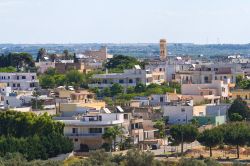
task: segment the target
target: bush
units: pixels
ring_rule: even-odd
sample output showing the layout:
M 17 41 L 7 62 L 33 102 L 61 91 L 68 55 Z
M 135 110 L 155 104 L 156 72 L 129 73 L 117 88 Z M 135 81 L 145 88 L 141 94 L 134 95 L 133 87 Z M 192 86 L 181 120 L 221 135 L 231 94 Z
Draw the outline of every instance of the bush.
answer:
M 107 152 L 109 152 L 111 147 L 110 148 L 110 144 L 106 143 L 103 143 L 101 147 L 103 149 Z
M 73 148 L 73 145 L 71 141 L 63 136 L 63 131 L 64 125 L 61 123 L 53 121 L 50 116 L 47 115 L 37 116 L 31 113 L 23 113 L 11 111 L 5 112 L 0 112 L 0 145 L 0 155 L 3 156 L 9 153 L 13 153 L 18 152 L 20 153 L 29 160 L 38 159 L 45 159 L 56 156 L 59 154 L 71 152 Z

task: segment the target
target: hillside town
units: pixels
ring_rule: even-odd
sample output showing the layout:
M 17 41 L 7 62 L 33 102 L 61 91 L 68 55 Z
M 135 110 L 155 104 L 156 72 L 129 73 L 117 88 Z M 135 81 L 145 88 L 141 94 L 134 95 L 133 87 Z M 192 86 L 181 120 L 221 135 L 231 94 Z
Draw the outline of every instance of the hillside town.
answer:
M 29 135 L 36 135 L 52 133 L 61 131 L 60 142 L 60 150 L 52 152 L 45 148 L 46 155 L 40 153 L 31 155 L 29 159 L 47 159 L 62 154 L 69 154 L 73 156 L 86 156 L 90 153 L 103 149 L 107 152 L 124 154 L 131 149 L 137 149 L 143 151 L 149 151 L 160 160 L 172 159 L 175 161 L 181 157 L 199 158 L 212 157 L 226 161 L 235 158 L 242 160 L 248 159 L 249 147 L 249 135 L 250 127 L 248 123 L 250 116 L 250 58 L 239 55 L 233 55 L 221 60 L 216 60 L 202 57 L 194 58 L 187 56 L 173 56 L 168 54 L 168 45 L 166 39 L 160 39 L 158 55 L 147 58 L 137 58 L 130 56 L 109 54 L 107 47 L 103 46 L 98 50 L 86 50 L 82 52 L 70 52 L 66 50 L 59 54 L 50 53 L 44 48 L 39 49 L 36 60 L 29 53 L 9 53 L 0 55 L 0 131 L 1 135 L 10 135 L 14 137 L 25 137 Z M 4 141 L 0 139 L 0 154 L 6 154 L 10 152 L 24 152 L 13 143 L 7 146 L 3 146 L 4 142 L 13 141 L 6 137 Z M 38 124 L 47 121 L 48 127 Z M 24 130 L 31 130 L 35 127 L 34 131 L 30 133 Z M 58 136 L 53 134 L 48 140 Z M 31 136 L 32 142 L 36 139 Z M 24 133 L 19 131 L 19 126 Z M 31 142 L 28 137 L 26 142 Z M 15 129 L 10 127 L 15 125 Z

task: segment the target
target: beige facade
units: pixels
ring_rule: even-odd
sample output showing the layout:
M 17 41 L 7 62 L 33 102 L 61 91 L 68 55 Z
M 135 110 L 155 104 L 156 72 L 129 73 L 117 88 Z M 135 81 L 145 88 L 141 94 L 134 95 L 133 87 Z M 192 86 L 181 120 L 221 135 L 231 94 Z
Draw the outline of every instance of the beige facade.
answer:
M 160 59 L 163 61 L 167 59 L 167 44 L 166 39 L 161 39 L 160 42 Z
M 208 96 L 206 97 L 213 96 L 219 96 L 222 98 L 226 98 L 230 97 L 230 83 L 226 82 L 226 83 L 222 81 L 218 80 L 213 80 L 212 83 L 200 84 L 182 84 L 181 89 L 182 95 L 193 95 Z
M 80 62 L 69 63 L 57 62 L 59 63 L 55 63 L 55 68 L 57 72 L 61 74 L 65 74 L 67 72 L 71 70 L 76 70 L 80 72 L 81 73 L 90 73 L 88 72 L 92 71 L 92 67 L 91 67 L 84 63 Z
M 96 60 L 102 62 L 108 59 L 113 57 L 113 55 L 109 54 L 108 55 L 107 48 L 108 47 L 103 47 L 99 50 L 88 50 L 83 53 L 84 55 L 88 57 Z
M 244 89 L 238 89 L 233 91 L 232 92 L 232 99 L 235 99 L 240 97 L 241 98 L 248 103 L 249 106 L 250 104 L 250 90 Z
M 73 112 L 74 111 L 79 107 L 84 107 L 93 108 L 99 110 L 102 108 L 105 108 L 106 103 L 101 101 L 92 101 L 94 102 L 86 103 L 61 103 L 60 106 L 60 111 L 63 112 L 69 111 Z
M 212 83 L 213 80 L 217 80 L 226 81 L 226 83 L 229 79 L 232 87 L 236 81 L 237 74 L 238 75 L 242 75 L 244 74 L 240 66 L 236 64 L 207 64 L 203 65 L 194 65 L 196 66 L 191 68 L 185 69 L 180 69 L 173 74 L 173 80 L 182 84 L 197 84 Z

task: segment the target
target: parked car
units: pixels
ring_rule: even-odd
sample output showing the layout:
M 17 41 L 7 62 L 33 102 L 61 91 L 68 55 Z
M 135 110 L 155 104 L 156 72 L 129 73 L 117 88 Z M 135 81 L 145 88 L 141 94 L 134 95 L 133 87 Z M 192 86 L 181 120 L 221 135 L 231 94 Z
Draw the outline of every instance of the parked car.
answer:
M 158 144 L 155 144 L 151 145 L 151 150 L 156 150 L 160 148 Z

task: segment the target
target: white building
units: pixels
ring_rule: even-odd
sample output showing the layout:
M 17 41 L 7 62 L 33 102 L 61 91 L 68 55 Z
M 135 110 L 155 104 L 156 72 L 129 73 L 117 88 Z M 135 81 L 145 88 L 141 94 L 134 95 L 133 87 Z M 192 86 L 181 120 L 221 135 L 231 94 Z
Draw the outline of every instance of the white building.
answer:
M 139 83 L 142 83 L 146 85 L 153 83 L 152 71 L 148 70 L 144 70 L 139 67 L 141 66 L 136 65 L 135 68 L 126 70 L 125 69 L 123 73 L 115 73 L 101 74 L 97 74 L 93 76 L 94 82 L 88 85 L 91 87 L 95 87 L 102 88 L 111 87 L 114 83 L 118 83 L 124 87 L 126 88 L 131 86 L 135 86 Z
M 155 63 L 157 64 L 150 63 L 150 64 L 145 66 L 146 71 L 151 71 L 152 73 L 152 78 L 153 83 L 160 84 L 161 84 L 167 81 L 166 76 L 166 64 L 163 62 L 159 62 L 161 63 Z
M 194 68 L 191 68 L 183 70 L 181 69 L 177 70 L 173 76 L 174 80 L 182 84 L 186 84 L 190 83 L 195 84 L 199 84 L 212 83 L 213 80 L 219 80 L 224 81 L 230 79 L 230 83 L 236 83 L 236 79 L 237 75 L 242 75 L 244 74 L 242 70 L 240 65 L 236 64 L 204 64 L 200 65 L 195 65 Z
M 164 112 L 163 116 L 166 117 L 168 117 L 168 123 L 171 124 L 185 124 L 191 122 L 189 121 L 193 119 L 193 106 L 187 105 L 177 104 L 179 105 L 166 105 L 162 106 L 162 108 Z
M 212 80 L 212 83 L 196 84 L 182 84 L 181 89 L 182 95 L 190 95 L 207 96 L 208 99 L 209 97 L 210 96 L 219 96 L 222 98 L 227 98 L 231 95 L 230 92 L 230 80 L 224 81 L 216 80 Z
M 14 90 L 32 90 L 39 85 L 39 79 L 38 81 L 36 73 L 0 73 L 0 83 L 6 83 L 8 87 L 11 87 L 13 91 Z
M 55 120 L 57 120 L 65 124 L 64 131 L 64 135 L 68 137 L 73 141 L 74 145 L 74 150 L 86 151 L 85 150 L 87 149 L 84 149 L 87 145 L 88 149 L 96 149 L 100 148 L 105 141 L 102 137 L 102 136 L 107 128 L 115 125 L 122 126 L 125 121 L 127 117 L 125 114 L 119 113 L 97 113 L 95 114 L 88 113 L 84 114 L 80 114 L 70 117 L 56 117 Z M 120 141 L 120 138 L 117 138 L 117 141 Z M 125 134 L 128 131 L 124 130 Z
M 24 91 L 22 92 L 8 92 L 3 96 L 4 104 L 4 108 L 18 108 L 25 107 L 29 106 L 33 97 L 32 95 L 32 91 L 28 91 L 24 92 Z

